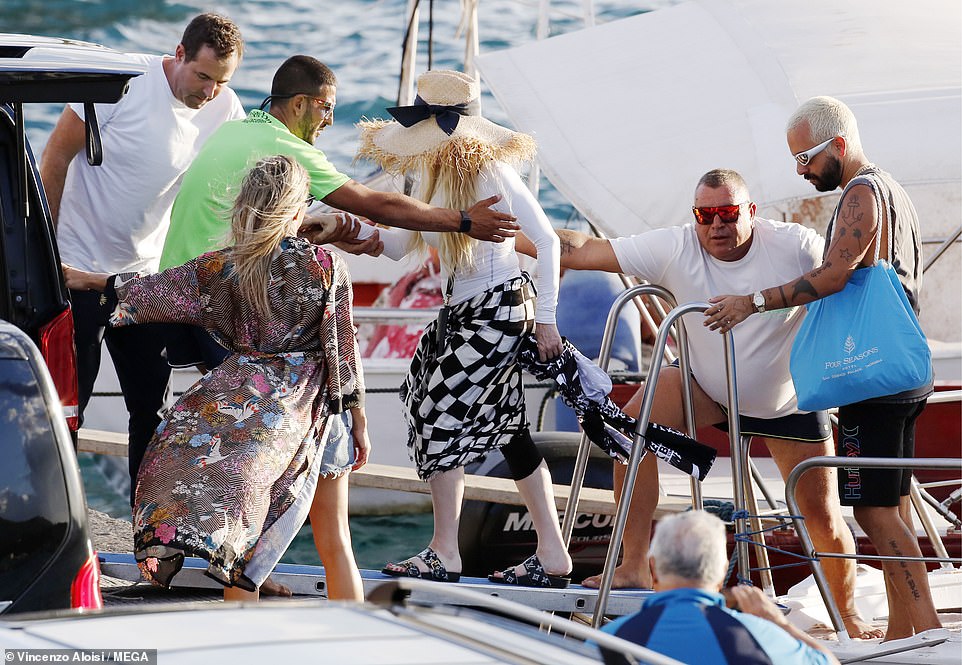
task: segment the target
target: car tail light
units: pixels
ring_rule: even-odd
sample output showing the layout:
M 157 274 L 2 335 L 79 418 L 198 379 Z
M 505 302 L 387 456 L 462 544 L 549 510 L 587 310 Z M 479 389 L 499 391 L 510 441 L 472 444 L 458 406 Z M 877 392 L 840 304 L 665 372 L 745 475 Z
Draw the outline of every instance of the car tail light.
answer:
M 50 322 L 40 329 L 40 349 L 59 395 L 69 428 L 75 432 L 79 426 L 79 397 L 76 355 L 74 341 L 74 323 L 71 308 L 69 306 Z
M 100 574 L 99 563 L 96 552 L 90 551 L 88 558 L 81 567 L 71 584 L 71 607 L 86 609 L 102 609 L 103 603 L 100 587 Z

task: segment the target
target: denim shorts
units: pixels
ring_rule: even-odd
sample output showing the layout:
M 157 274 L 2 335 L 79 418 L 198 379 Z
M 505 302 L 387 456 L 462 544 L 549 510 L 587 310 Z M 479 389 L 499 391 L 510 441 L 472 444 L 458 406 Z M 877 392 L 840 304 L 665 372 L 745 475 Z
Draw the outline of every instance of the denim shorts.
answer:
M 323 478 L 332 478 L 337 477 L 349 471 L 354 462 L 354 451 L 349 412 L 338 414 L 332 414 L 329 418 L 330 425 L 328 437 L 323 446 L 321 464 L 319 475 Z

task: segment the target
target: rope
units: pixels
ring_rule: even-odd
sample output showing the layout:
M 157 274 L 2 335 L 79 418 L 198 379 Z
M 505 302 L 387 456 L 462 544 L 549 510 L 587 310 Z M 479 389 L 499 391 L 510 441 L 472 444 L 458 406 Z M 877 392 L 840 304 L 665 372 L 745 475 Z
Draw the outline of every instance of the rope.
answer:
M 794 562 L 764 567 L 758 566 L 748 568 L 752 572 L 767 570 L 775 570 L 808 564 L 816 558 L 785 550 L 769 544 L 756 541 L 751 537 L 779 529 L 787 528 L 785 524 L 778 524 L 755 531 L 735 532 L 734 537 L 735 544 L 744 542 L 757 547 L 762 547 L 771 552 L 775 552 L 801 560 Z M 763 518 L 783 520 L 805 519 L 800 515 L 752 515 L 746 510 L 735 511 L 733 502 L 714 499 L 705 499 L 703 503 L 704 509 L 728 524 L 734 524 L 737 519 Z M 738 559 L 738 548 L 734 547 L 725 579 L 729 580 L 735 571 Z M 751 580 L 744 579 L 739 575 L 736 580 L 740 583 L 751 584 Z
M 703 504 L 704 510 L 714 515 L 727 524 L 734 524 L 734 506 L 733 502 L 715 499 L 704 499 Z

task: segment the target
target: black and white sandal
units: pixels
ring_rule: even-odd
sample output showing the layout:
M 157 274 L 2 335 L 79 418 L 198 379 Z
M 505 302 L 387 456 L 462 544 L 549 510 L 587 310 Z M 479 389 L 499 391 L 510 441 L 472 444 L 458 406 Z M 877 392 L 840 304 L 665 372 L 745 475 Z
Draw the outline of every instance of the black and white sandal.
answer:
M 397 563 L 387 563 L 381 572 L 386 575 L 397 577 L 408 577 L 440 582 L 459 582 L 461 574 L 457 572 L 449 572 L 442 563 L 433 548 L 427 547 L 423 551 L 407 560 Z M 413 560 L 418 558 L 428 567 L 428 571 L 422 571 Z
M 527 559 L 520 565 L 527 571 L 521 575 L 517 575 L 515 567 L 511 567 L 497 574 L 488 575 L 488 580 L 493 583 L 518 586 L 545 588 L 556 588 L 563 589 L 569 587 L 571 577 L 547 574 L 536 554 Z

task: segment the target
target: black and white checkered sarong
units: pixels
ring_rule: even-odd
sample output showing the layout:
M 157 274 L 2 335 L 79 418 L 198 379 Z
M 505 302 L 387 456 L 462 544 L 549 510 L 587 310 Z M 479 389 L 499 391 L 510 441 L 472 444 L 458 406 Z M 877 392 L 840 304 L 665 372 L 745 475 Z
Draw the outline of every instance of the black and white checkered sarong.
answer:
M 442 349 L 438 349 L 435 332 L 437 320 L 427 326 L 412 360 L 410 370 L 401 387 L 400 394 L 408 427 L 408 449 L 420 478 L 427 480 L 440 473 L 462 467 L 491 451 L 504 445 L 527 424 L 521 370 L 516 361 L 522 337 L 534 330 L 534 290 L 529 277 L 523 275 L 451 308 L 448 315 L 448 332 Z

